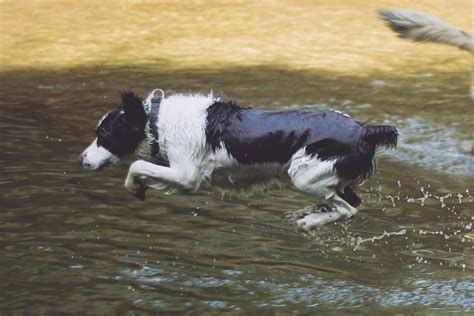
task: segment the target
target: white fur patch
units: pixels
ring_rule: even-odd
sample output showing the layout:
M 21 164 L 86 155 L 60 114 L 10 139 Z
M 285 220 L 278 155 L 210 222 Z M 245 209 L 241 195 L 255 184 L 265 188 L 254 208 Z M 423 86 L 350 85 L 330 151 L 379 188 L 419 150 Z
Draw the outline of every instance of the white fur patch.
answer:
M 103 147 L 97 145 L 97 137 L 91 145 L 87 147 L 81 155 L 82 159 L 81 163 L 84 169 L 89 170 L 97 170 L 107 165 L 115 163 L 119 161 L 120 159 L 109 151 Z
M 211 93 L 207 96 L 196 94 L 189 95 L 177 94 L 163 99 L 160 106 L 157 125 L 158 125 L 159 144 L 161 152 L 172 162 L 182 162 L 190 160 L 198 164 L 201 161 L 206 151 L 206 137 L 205 133 L 206 123 L 206 109 L 216 101 Z
M 306 193 L 324 200 L 328 199 L 335 194 L 335 188 L 340 181 L 336 171 L 334 168 L 335 162 L 334 160 L 322 161 L 316 156 L 307 155 L 305 148 L 302 148 L 295 153 L 292 157 L 288 173 L 293 183 L 297 188 Z
M 357 213 L 357 209 L 353 207 L 336 193 L 336 188 L 341 185 L 341 181 L 334 167 L 337 160 L 322 161 L 316 156 L 307 154 L 304 147 L 295 153 L 292 158 L 288 173 L 295 187 L 305 193 L 315 197 L 331 207 L 332 211 L 328 213 L 318 214 L 310 214 L 297 221 L 297 225 L 301 228 L 308 230 L 314 227 L 322 225 L 336 220 L 342 216 L 351 217 Z

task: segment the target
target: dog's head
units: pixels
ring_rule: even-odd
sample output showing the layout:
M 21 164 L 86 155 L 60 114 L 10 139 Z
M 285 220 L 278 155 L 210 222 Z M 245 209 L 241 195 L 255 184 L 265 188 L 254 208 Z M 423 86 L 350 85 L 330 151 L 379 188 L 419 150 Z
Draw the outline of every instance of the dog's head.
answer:
M 142 100 L 132 92 L 124 92 L 121 94 L 122 100 L 122 106 L 115 110 L 107 113 L 103 117 L 99 122 L 96 129 L 96 137 L 92 144 L 87 147 L 79 157 L 79 162 L 84 169 L 95 171 L 100 170 L 107 166 L 118 162 L 121 158 L 134 152 L 138 145 L 145 137 L 145 128 L 147 117 L 142 104 Z

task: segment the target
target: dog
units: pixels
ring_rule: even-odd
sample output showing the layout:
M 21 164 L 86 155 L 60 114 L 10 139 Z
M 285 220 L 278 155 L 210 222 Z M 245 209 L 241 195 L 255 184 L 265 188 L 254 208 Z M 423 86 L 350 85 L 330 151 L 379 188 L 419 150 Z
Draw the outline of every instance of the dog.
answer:
M 376 12 L 379 18 L 385 21 L 390 28 L 402 38 L 420 42 L 432 42 L 445 44 L 458 47 L 460 49 L 474 54 L 474 36 L 456 28 L 450 24 L 430 14 L 409 9 L 397 8 L 391 9 L 381 9 Z M 471 99 L 474 100 L 474 73 L 471 73 Z M 474 154 L 474 140 L 470 140 L 470 154 Z
M 378 147 L 396 147 L 398 132 L 394 126 L 371 125 L 353 120 L 349 115 L 329 109 L 262 110 L 239 106 L 233 102 L 228 102 L 209 94 L 177 94 L 157 99 L 153 91 L 144 101 L 131 91 L 121 93 L 122 104 L 118 109 L 108 112 L 99 122 L 96 129 L 96 138 L 79 157 L 80 163 L 85 170 L 100 170 L 134 153 L 139 159 L 130 165 L 124 187 L 133 195 L 143 200 L 148 187 L 159 189 L 169 194 L 182 192 L 196 193 L 204 182 L 220 188 L 237 190 L 274 180 L 292 183 L 296 189 L 322 201 L 323 205 L 306 208 L 297 212 L 296 226 L 307 231 L 340 218 L 354 216 L 362 200 L 354 191 L 355 187 L 371 176 L 374 170 L 374 154 Z

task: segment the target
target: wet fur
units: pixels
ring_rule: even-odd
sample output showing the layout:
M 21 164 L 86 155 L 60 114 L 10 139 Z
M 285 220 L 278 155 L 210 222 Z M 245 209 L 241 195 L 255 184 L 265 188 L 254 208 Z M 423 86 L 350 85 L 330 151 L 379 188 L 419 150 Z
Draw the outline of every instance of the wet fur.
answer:
M 373 161 L 376 148 L 380 146 L 392 147 L 396 145 L 398 133 L 394 127 L 380 125 L 374 126 L 355 121 L 346 114 L 328 109 L 277 110 L 270 111 L 241 107 L 232 102 L 226 102 L 209 95 L 173 95 L 163 99 L 160 106 L 156 126 L 158 131 L 159 157 L 154 157 L 149 153 L 150 135 L 147 131 L 150 120 L 148 111 L 150 96 L 143 102 L 132 92 L 122 94 L 122 108 L 108 114 L 100 123 L 97 129 L 97 144 L 103 144 L 106 151 L 117 157 L 132 153 L 131 147 L 135 146 L 134 151 L 140 159 L 131 165 L 124 185 L 134 196 L 144 199 L 147 186 L 169 193 L 187 192 L 194 193 L 205 183 L 227 189 L 239 190 L 253 185 L 267 183 L 275 180 L 292 183 L 297 189 L 316 198 L 325 203 L 330 211 L 322 215 L 311 214 L 298 220 L 298 226 L 307 230 L 344 216 L 349 217 L 357 213 L 361 200 L 352 189 L 372 174 L 374 166 Z M 82 164 L 89 154 L 97 151 L 92 144 L 82 155 Z

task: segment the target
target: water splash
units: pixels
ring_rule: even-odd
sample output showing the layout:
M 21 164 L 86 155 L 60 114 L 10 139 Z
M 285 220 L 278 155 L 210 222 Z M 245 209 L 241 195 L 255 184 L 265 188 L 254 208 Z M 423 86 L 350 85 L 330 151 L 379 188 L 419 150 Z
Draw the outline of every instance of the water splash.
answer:
M 383 239 L 387 237 L 394 236 L 401 236 L 406 234 L 407 233 L 407 229 L 403 229 L 397 232 L 388 232 L 384 231 L 384 233 L 382 235 L 370 237 L 371 238 L 364 238 L 358 237 L 356 244 L 353 250 L 356 251 L 362 243 L 369 242 L 374 242 L 374 241 Z

